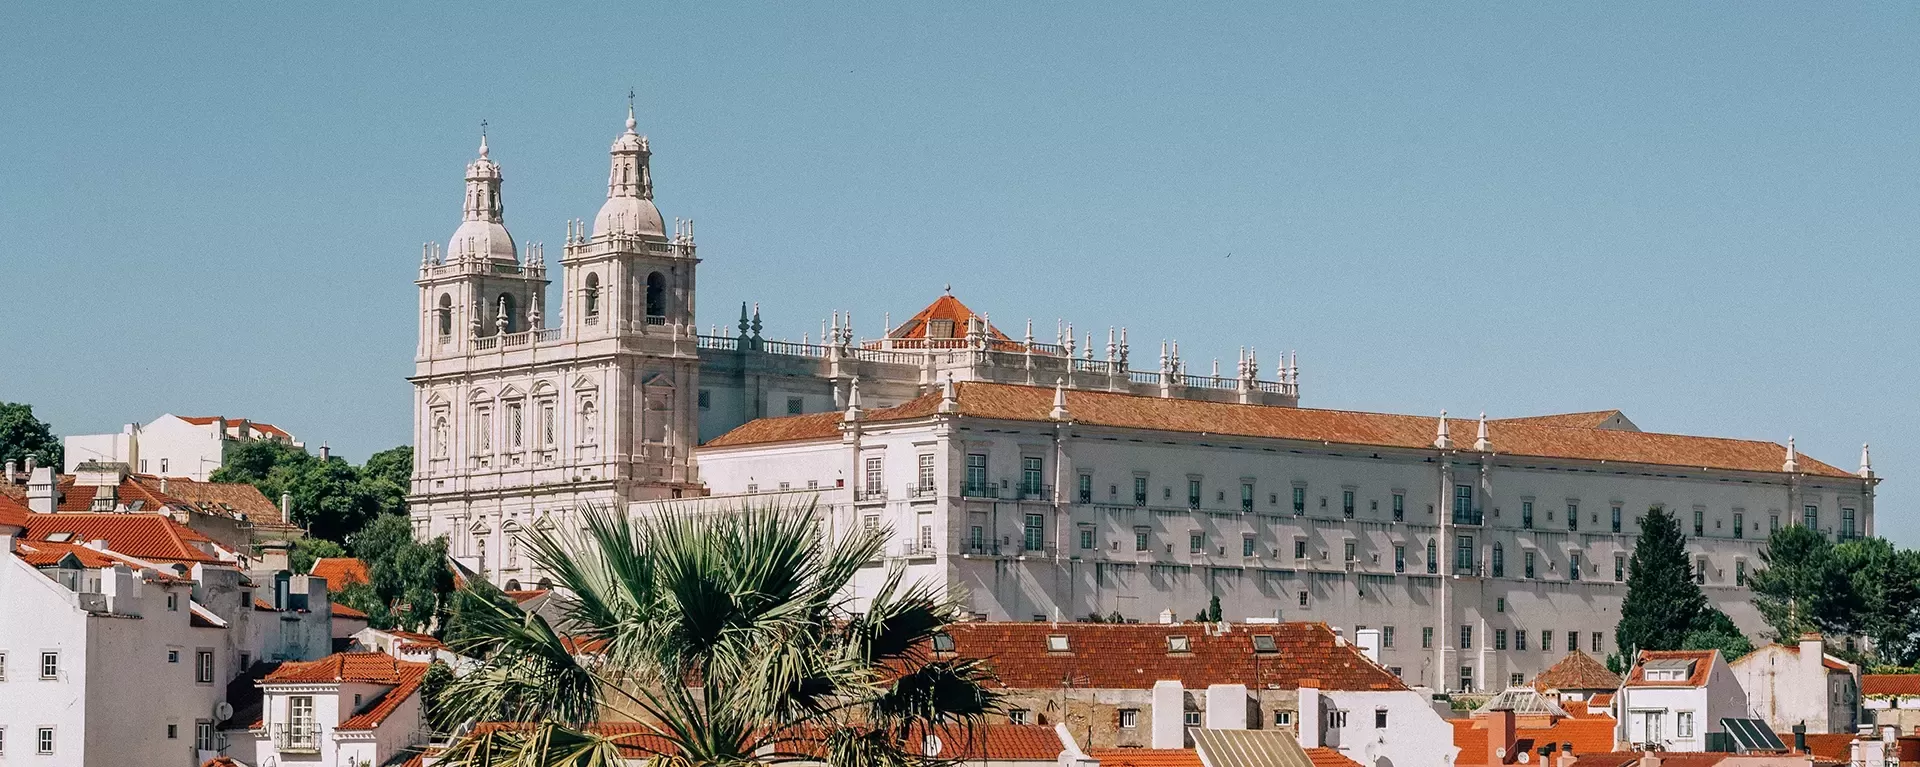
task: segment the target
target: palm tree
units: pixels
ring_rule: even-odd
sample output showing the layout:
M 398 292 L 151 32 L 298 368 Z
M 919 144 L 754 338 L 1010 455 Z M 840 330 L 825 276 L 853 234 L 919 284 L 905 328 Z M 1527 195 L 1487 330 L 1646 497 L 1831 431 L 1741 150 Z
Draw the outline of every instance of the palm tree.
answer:
M 903 585 L 898 569 L 888 573 L 862 613 L 850 605 L 851 581 L 882 552 L 886 534 L 865 529 L 831 538 L 823 532 L 813 502 L 691 513 L 659 511 L 638 520 L 601 508 L 581 509 L 582 531 L 535 531 L 527 537 L 531 561 L 553 578 L 562 617 L 555 624 L 523 611 L 486 584 L 476 582 L 461 594 L 459 620 L 448 636 L 453 648 L 482 662 L 441 694 L 459 721 L 525 723 L 475 729 L 447 750 L 444 763 L 458 767 L 622 764 L 618 747 L 648 755 L 649 764 L 699 766 L 808 762 L 835 765 L 926 765 L 946 762 L 918 753 L 914 740 L 949 728 L 974 726 L 997 702 L 985 685 L 988 675 L 977 661 L 934 657 L 930 639 L 958 616 L 959 604 L 923 584 Z M 639 724 L 615 728 L 594 725 L 621 716 Z

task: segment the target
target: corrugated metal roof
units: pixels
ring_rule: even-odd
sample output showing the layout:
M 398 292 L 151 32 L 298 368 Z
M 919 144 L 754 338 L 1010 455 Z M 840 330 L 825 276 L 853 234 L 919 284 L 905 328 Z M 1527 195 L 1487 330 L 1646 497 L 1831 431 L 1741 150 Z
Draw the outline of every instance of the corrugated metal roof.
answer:
M 1202 760 L 1210 767 L 1313 767 L 1312 761 L 1298 743 L 1293 733 L 1286 730 L 1220 730 L 1195 728 L 1189 730 L 1197 751 L 1204 755 Z

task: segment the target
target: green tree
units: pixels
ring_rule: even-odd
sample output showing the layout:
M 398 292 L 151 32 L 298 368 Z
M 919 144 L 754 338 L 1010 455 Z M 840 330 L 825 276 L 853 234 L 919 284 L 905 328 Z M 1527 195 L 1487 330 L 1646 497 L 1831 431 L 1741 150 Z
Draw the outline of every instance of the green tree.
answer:
M 1641 650 L 1679 650 L 1708 604 L 1696 581 L 1677 519 L 1662 507 L 1654 506 L 1640 519 L 1640 537 L 1632 554 L 1627 581 L 1627 591 L 1616 632 L 1619 654 L 1614 660 L 1615 665 L 1630 664 Z
M 527 727 L 477 732 L 455 742 L 441 758 L 451 766 L 619 764 L 615 737 L 588 729 L 610 710 L 628 714 L 678 752 L 661 764 L 716 765 L 823 763 L 836 766 L 945 764 L 948 760 L 922 755 L 917 736 L 934 727 L 969 727 L 997 705 L 977 660 L 933 657 L 930 639 L 959 616 L 960 605 L 924 584 L 905 585 L 898 570 L 886 577 L 859 613 L 843 598 L 853 579 L 885 547 L 885 533 L 857 528 L 826 540 L 815 509 L 767 506 L 724 513 L 662 514 L 635 520 L 614 510 L 583 509 L 584 531 L 536 531 L 528 542 L 534 564 L 554 577 L 562 624 L 574 639 L 597 645 L 590 662 L 575 657 L 575 646 L 544 618 L 489 599 L 474 600 L 475 633 L 458 639 L 454 649 L 483 662 L 453 682 L 443 699 L 455 702 L 459 721 L 528 721 Z
M 363 473 L 371 480 L 383 480 L 400 489 L 403 496 L 410 484 L 413 467 L 413 448 L 409 446 L 400 446 L 375 453 L 369 457 L 363 467 Z
M 1729 662 L 1752 652 L 1754 648 L 1751 641 L 1722 610 L 1709 605 L 1704 607 L 1696 616 L 1691 627 L 1684 637 L 1679 649 L 1694 650 L 1718 649 Z
M 233 444 L 225 450 L 224 465 L 209 477 L 216 482 L 244 482 L 253 484 L 270 499 L 279 499 L 284 492 L 292 494 L 293 510 L 291 522 L 308 530 L 309 535 L 342 543 L 378 515 L 403 513 L 408 477 L 411 471 L 411 448 L 402 447 L 376 453 L 365 467 L 356 467 L 336 455 L 323 461 L 301 449 L 271 440 L 251 440 Z
M 293 573 L 307 573 L 311 571 L 314 561 L 320 558 L 344 557 L 347 553 L 343 547 L 332 541 L 316 538 L 304 538 L 293 541 L 289 567 Z
M 369 625 L 374 628 L 387 629 L 396 627 L 397 623 L 387 604 L 369 583 L 355 581 L 335 593 L 332 598 L 334 602 L 360 610 L 368 616 Z
M 1830 632 L 1863 635 L 1871 640 L 1874 654 L 1881 663 L 1906 666 L 1920 660 L 1920 640 L 1915 633 L 1920 627 L 1920 552 L 1900 549 L 1881 538 L 1865 538 L 1842 542 L 1834 547 L 1834 563 L 1848 577 L 1848 598 L 1843 609 L 1847 621 L 1826 623 L 1822 628 Z
M 35 418 L 31 405 L 22 403 L 0 402 L 0 462 L 14 461 L 23 466 L 27 457 L 32 455 L 39 466 L 51 466 L 57 473 L 64 464 L 64 452 L 62 442 L 53 434 L 50 425 Z
M 447 605 L 446 596 L 453 592 L 453 577 L 448 563 L 446 538 L 442 537 L 423 542 L 414 539 L 408 518 L 398 515 L 380 515 L 353 536 L 350 542 L 352 552 L 367 565 L 371 590 L 395 624 L 419 631 L 438 625 Z
M 1217 623 L 1222 620 L 1222 607 L 1220 599 L 1217 594 L 1210 596 L 1209 604 L 1206 611 L 1205 616 L 1208 621 Z
M 1773 631 L 1775 641 L 1792 644 L 1803 634 L 1850 622 L 1849 613 L 1855 601 L 1851 581 L 1836 558 L 1833 545 L 1825 536 L 1809 528 L 1793 525 L 1774 531 L 1760 555 L 1764 566 L 1749 577 L 1749 584 L 1756 606 Z
M 460 723 L 449 716 L 449 707 L 445 704 L 444 693 L 455 677 L 450 666 L 438 659 L 432 661 L 422 678 L 420 685 L 421 703 L 424 718 L 429 728 L 437 732 L 452 732 Z

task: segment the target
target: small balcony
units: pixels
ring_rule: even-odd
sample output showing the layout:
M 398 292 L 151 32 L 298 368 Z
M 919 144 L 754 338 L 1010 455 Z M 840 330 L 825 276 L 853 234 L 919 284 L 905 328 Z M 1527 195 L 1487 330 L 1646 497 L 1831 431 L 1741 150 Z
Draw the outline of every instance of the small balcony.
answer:
M 1480 526 L 1484 524 L 1484 510 L 1461 509 L 1455 508 L 1452 514 L 1452 524 L 1459 525 Z
M 963 486 L 961 496 L 971 498 L 982 498 L 995 499 L 1000 497 L 999 488 L 991 483 L 979 484 L 969 483 Z
M 937 553 L 932 546 L 924 546 L 917 542 L 906 542 L 899 545 L 899 556 L 908 559 L 933 559 Z
M 1013 489 L 1017 500 L 1051 501 L 1053 497 L 1053 486 L 1044 484 L 1023 484 Z
M 887 499 L 887 491 L 884 486 L 874 487 L 856 488 L 853 492 L 853 498 L 856 503 L 871 503 L 882 502 Z
M 663 315 L 647 315 L 645 318 L 645 324 L 651 326 L 662 326 L 666 324 L 666 317 Z
M 319 752 L 319 734 L 317 728 L 310 724 L 291 725 L 279 724 L 273 726 L 273 740 L 276 750 L 284 754 L 315 754 Z
M 1000 556 L 1002 552 L 1001 544 L 993 541 L 968 541 L 962 549 L 963 555 L 974 557 Z
M 937 497 L 938 493 L 937 485 L 931 484 L 916 484 L 907 486 L 906 490 L 908 498 L 916 500 L 922 500 L 931 499 Z

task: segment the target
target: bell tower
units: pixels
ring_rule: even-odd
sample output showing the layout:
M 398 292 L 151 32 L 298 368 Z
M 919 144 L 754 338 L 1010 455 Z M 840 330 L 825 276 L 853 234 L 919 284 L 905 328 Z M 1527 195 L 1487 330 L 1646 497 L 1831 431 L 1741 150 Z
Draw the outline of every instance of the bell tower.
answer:
M 418 361 L 457 355 L 499 346 L 501 337 L 544 328 L 541 303 L 548 283 L 540 246 L 529 245 L 524 258 L 504 224 L 504 209 L 501 195 L 502 175 L 498 164 L 491 159 L 484 124 L 477 158 L 467 165 L 462 222 L 444 249 L 437 243 L 424 244 L 419 277 L 420 300 Z

